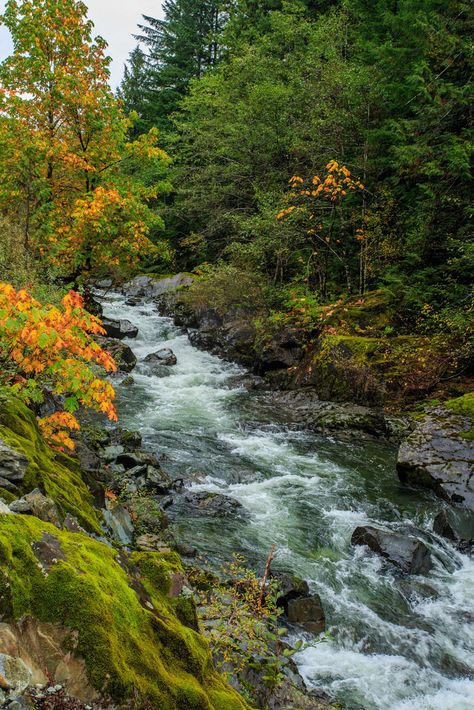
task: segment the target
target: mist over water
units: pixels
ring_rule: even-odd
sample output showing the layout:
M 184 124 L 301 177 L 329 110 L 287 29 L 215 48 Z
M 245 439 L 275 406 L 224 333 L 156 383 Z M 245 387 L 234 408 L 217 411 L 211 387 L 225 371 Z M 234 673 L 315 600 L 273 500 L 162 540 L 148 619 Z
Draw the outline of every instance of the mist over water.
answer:
M 179 362 L 160 378 L 139 363 L 133 374 L 135 385 L 117 388 L 121 425 L 141 430 L 146 446 L 169 457 L 162 466 L 173 476 L 186 478 L 193 489 L 219 492 L 237 498 L 251 514 L 249 520 L 240 520 L 183 516 L 176 523 L 178 535 L 215 561 L 228 560 L 234 551 L 242 552 L 252 564 L 262 565 L 273 543 L 277 546 L 275 567 L 293 572 L 307 580 L 312 591 L 321 594 L 331 638 L 320 642 L 306 635 L 307 647 L 295 657 L 307 684 L 324 690 L 350 710 L 471 710 L 474 706 L 474 561 L 431 533 L 434 516 L 443 505 L 428 493 L 408 491 L 399 483 L 395 469 L 396 449 L 380 442 L 342 442 L 291 429 L 289 414 L 269 405 L 265 393 L 247 392 L 239 382 L 242 369 L 196 349 L 170 319 L 159 316 L 152 304 L 130 307 L 122 297 L 112 293 L 103 303 L 106 317 L 130 319 L 139 329 L 138 339 L 127 341 L 141 362 L 150 353 L 164 347 L 172 348 Z M 421 537 L 432 551 L 436 566 L 424 577 L 402 577 L 365 548 L 351 546 L 350 539 L 355 526 L 366 523 Z

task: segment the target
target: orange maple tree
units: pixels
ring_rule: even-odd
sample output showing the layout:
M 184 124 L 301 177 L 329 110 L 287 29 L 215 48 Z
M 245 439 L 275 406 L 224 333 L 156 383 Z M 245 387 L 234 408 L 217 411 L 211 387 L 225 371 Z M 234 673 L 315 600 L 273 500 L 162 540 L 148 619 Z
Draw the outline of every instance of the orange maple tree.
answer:
M 345 203 L 351 193 L 362 192 L 365 188 L 361 181 L 353 177 L 350 170 L 333 159 L 326 166 L 320 175 L 315 174 L 307 180 L 297 175 L 290 177 L 288 198 L 289 206 L 279 212 L 276 216 L 279 221 L 293 215 L 302 219 L 311 247 L 307 263 L 307 280 L 314 269 L 318 278 L 319 292 L 322 297 L 326 297 L 328 268 L 331 258 L 339 263 L 345 272 L 348 293 L 351 293 L 351 280 L 348 259 L 347 241 L 350 235 L 357 242 L 363 241 L 364 237 L 362 229 L 355 229 L 351 220 L 347 219 Z
M 115 396 L 112 384 L 97 375 L 96 367 L 109 372 L 116 371 L 116 366 L 111 355 L 100 347 L 92 336 L 105 333 L 99 320 L 84 309 L 83 298 L 72 290 L 63 298 L 59 307 L 50 304 L 42 305 L 23 289 L 16 291 L 10 284 L 0 283 L 0 383 L 11 388 L 12 392 L 28 403 L 42 403 L 45 391 L 49 391 L 63 399 L 63 410 L 38 420 L 47 440 L 55 447 L 73 449 L 74 445 L 68 432 L 80 428 L 74 413 L 81 405 L 103 413 L 111 420 L 116 421 L 117 416 L 113 401 Z
M 145 255 L 159 256 L 164 247 L 159 240 L 154 245 L 149 237 L 163 228 L 163 223 L 156 211 L 154 201 L 158 195 L 170 189 L 165 177 L 169 158 L 157 145 L 157 131 L 153 130 L 133 142 L 127 138 L 133 120 L 125 116 L 109 85 L 109 63 L 104 39 L 92 35 L 93 25 L 87 18 L 87 9 L 84 3 L 73 0 L 9 0 L 0 21 L 11 31 L 14 52 L 0 64 L 0 209 L 7 211 L 23 229 L 25 247 L 38 250 L 62 271 L 72 275 L 100 270 L 110 271 L 131 268 Z M 151 186 L 140 179 L 134 165 L 162 176 Z

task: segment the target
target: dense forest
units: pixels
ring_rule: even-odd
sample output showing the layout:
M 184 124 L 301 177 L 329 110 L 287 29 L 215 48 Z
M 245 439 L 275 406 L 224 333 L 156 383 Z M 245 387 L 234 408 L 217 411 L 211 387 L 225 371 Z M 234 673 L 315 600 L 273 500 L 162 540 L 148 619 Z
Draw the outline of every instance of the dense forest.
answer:
M 0 707 L 12 710 L 251 710 L 469 710 L 473 703 L 472 550 L 474 535 L 474 242 L 472 230 L 474 7 L 469 0 L 168 0 L 130 29 L 133 44 L 119 87 L 112 88 L 107 42 L 96 35 L 85 4 L 77 0 L 6 0 L 0 22 L 12 38 L 12 52 L 0 64 Z

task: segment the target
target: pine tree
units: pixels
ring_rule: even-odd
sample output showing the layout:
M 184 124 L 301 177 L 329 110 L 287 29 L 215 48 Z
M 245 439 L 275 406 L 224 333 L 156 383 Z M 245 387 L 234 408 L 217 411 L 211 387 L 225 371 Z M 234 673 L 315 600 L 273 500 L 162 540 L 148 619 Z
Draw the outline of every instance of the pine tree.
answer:
M 149 74 L 146 56 L 141 47 L 138 45 L 130 52 L 128 61 L 124 68 L 124 75 L 119 88 L 117 91 L 117 96 L 122 103 L 123 109 L 128 115 L 134 112 L 138 113 L 138 119 L 134 122 L 131 132 L 134 135 L 139 135 L 145 131 L 149 123 L 148 116 L 148 96 Z
M 176 110 L 192 79 L 201 77 L 206 70 L 217 62 L 220 52 L 218 37 L 225 16 L 216 0 L 167 0 L 164 4 L 165 18 L 162 20 L 144 15 L 145 24 L 139 26 L 142 33 L 136 38 L 148 48 L 147 63 L 148 68 L 143 99 L 134 108 L 142 114 L 147 125 L 155 125 L 159 127 L 169 127 L 169 116 Z

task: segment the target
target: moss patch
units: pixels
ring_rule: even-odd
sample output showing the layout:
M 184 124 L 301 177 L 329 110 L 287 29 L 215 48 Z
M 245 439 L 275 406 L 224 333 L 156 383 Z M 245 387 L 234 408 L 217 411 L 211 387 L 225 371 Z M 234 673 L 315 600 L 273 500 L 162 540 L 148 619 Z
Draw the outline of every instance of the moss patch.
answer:
M 27 457 L 29 464 L 25 478 L 19 492 L 27 492 L 36 487 L 40 488 L 47 496 L 53 498 L 62 514 L 69 513 L 77 519 L 84 528 L 102 534 L 97 513 L 93 507 L 93 498 L 82 478 L 78 463 L 68 456 L 56 453 L 47 446 L 38 428 L 35 415 L 19 399 L 9 398 L 2 402 L 0 414 L 0 436 L 7 444 Z
M 474 418 L 474 392 L 465 394 L 461 397 L 455 399 L 449 400 L 445 402 L 445 406 L 451 410 L 456 413 Z
M 181 571 L 180 561 L 174 554 L 142 553 L 119 559 L 116 551 L 82 534 L 65 532 L 29 516 L 0 516 L 0 562 L 3 572 L 0 581 L 0 613 L 5 621 L 13 621 L 25 616 L 31 616 L 41 621 L 56 623 L 75 631 L 78 635 L 77 652 L 84 658 L 91 684 L 105 696 L 121 702 L 134 697 L 134 706 L 170 710 L 244 710 L 247 706 L 213 669 L 209 649 L 203 638 L 179 622 L 174 610 L 174 601 L 168 595 L 172 572 Z M 47 560 L 48 544 L 57 552 Z

